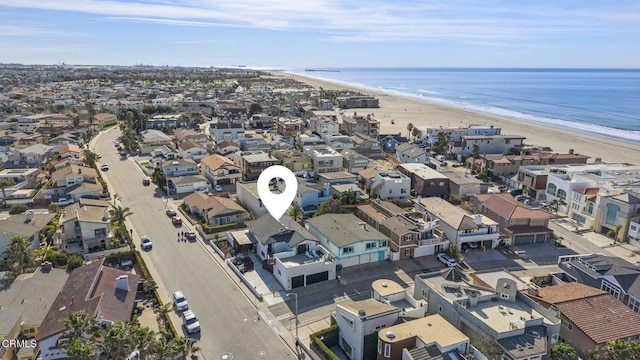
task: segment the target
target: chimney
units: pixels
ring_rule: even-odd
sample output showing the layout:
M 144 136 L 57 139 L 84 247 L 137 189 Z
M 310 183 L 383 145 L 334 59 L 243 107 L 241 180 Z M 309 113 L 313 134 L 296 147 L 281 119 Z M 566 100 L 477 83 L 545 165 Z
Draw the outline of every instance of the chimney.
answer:
M 30 212 L 29 210 L 26 216 L 26 222 L 31 222 L 33 220 L 34 216 L 34 212 L 30 210 Z
M 124 290 L 125 291 L 129 291 L 129 287 L 128 276 L 126 275 L 122 275 L 116 278 L 116 289 Z
M 574 154 L 574 149 L 569 149 L 569 154 Z

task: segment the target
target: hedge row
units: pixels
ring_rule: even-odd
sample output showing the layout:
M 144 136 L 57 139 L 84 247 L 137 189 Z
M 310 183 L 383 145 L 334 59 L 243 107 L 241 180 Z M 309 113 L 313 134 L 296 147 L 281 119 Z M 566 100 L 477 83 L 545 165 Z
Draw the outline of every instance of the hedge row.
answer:
M 325 359 L 332 360 L 340 360 L 328 347 L 323 340 L 326 339 L 330 342 L 338 344 L 337 343 L 339 335 L 339 329 L 337 323 L 327 328 L 319 331 L 310 335 L 311 344 L 314 349 L 322 355 Z
M 235 229 L 237 229 L 245 227 L 245 224 L 241 222 L 237 222 L 239 223 L 234 223 L 216 226 L 210 226 L 206 224 L 202 224 L 202 228 L 205 233 L 208 234 L 223 232 Z

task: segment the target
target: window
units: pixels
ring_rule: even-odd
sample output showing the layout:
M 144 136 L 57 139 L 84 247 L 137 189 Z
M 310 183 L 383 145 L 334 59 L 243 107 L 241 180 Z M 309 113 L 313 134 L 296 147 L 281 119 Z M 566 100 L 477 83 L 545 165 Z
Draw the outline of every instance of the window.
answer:
M 606 209 L 607 208 L 605 216 L 605 223 L 609 225 L 615 225 L 616 220 L 618 211 L 620 211 L 620 207 L 615 204 L 609 203 L 607 204 L 606 205 Z
M 587 213 L 591 215 L 593 214 L 594 207 L 594 203 L 593 202 L 589 202 L 587 208 Z
M 507 300 L 509 299 L 509 295 L 504 293 L 500 293 L 500 298 L 503 299 Z
M 379 339 L 378 338 L 378 343 L 377 348 L 378 354 L 382 354 L 382 341 Z
M 438 310 L 441 314 L 442 310 L 442 306 L 440 304 L 438 307 Z
M 402 188 L 400 192 L 403 194 L 405 194 L 407 192 L 406 189 L 403 188 L 403 190 Z
M 546 189 L 547 194 L 548 194 L 555 196 L 556 194 L 557 188 L 555 184 L 551 183 L 550 182 L 547 186 L 547 191 Z
M 604 281 L 602 284 L 601 289 L 607 292 L 613 296 L 617 299 L 619 299 L 620 291 L 620 289 L 608 282 Z
M 410 235 L 405 235 L 404 238 L 405 241 L 411 241 L 412 239 L 412 235 L 408 234 Z
M 391 345 L 389 344 L 385 344 L 384 347 L 384 357 L 389 358 L 391 354 Z
M 343 254 L 353 253 L 354 251 L 354 250 L 353 246 L 348 246 L 343 248 Z
M 442 187 L 446 186 L 445 185 L 445 182 L 439 182 L 439 186 Z
M 374 242 L 368 242 L 370 243 L 366 243 L 366 249 L 368 250 L 375 249 L 377 244 Z
M 410 256 L 411 254 L 411 249 L 405 249 L 405 254 L 406 256 Z
M 557 198 L 558 196 L 561 200 L 565 200 L 566 198 L 566 191 L 561 189 L 558 189 L 557 192 Z
M 380 243 L 380 247 L 388 247 L 388 241 L 383 241 Z
M 393 189 L 389 189 L 389 194 L 392 194 L 393 193 Z
M 573 330 L 573 325 L 567 321 L 563 318 L 561 318 L 561 324 L 566 328 L 571 331 Z

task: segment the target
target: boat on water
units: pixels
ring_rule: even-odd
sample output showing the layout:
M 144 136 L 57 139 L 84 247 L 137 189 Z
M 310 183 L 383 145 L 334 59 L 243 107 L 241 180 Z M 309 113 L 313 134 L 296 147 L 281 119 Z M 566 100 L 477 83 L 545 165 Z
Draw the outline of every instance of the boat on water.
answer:
M 312 71 L 321 72 L 340 72 L 340 70 L 326 69 L 305 69 L 305 71 L 312 72 Z

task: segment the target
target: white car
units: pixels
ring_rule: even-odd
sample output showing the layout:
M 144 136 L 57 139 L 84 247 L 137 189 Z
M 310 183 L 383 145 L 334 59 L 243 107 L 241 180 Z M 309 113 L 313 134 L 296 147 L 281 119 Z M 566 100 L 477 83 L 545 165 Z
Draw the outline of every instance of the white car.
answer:
M 182 292 L 181 291 L 177 291 L 173 293 L 173 301 L 175 308 L 179 311 L 183 311 L 188 310 L 188 303 L 186 298 Z
M 55 203 L 59 206 L 67 206 L 74 203 L 75 202 L 74 199 L 70 198 L 61 198 Z
M 109 165 L 107 163 L 103 163 L 101 166 L 101 170 L 104 171 L 108 171 L 109 169 Z
M 215 191 L 218 192 L 222 191 L 222 186 L 217 184 L 214 187 Z
M 145 235 L 141 237 L 141 245 L 143 250 L 148 250 L 152 249 L 152 243 L 149 237 Z
M 192 310 L 188 310 L 183 312 L 183 325 L 188 334 L 196 333 L 200 331 L 200 325 L 198 320 Z
M 438 253 L 437 256 L 438 260 L 444 264 L 449 267 L 453 267 L 457 265 L 456 260 L 444 253 Z

